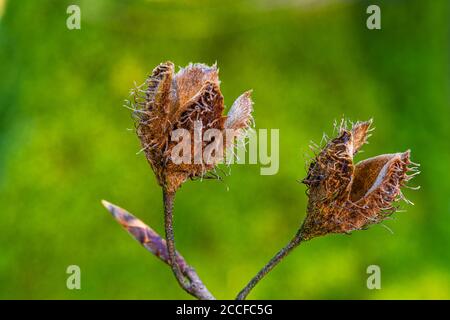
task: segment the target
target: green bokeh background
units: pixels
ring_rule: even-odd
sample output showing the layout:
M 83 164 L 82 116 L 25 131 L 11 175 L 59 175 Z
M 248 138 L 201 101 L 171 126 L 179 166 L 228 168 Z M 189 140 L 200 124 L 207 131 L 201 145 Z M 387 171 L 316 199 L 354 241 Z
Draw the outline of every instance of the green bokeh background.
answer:
M 52 299 L 161 299 L 190 298 L 177 285 L 170 270 L 131 239 L 100 204 L 102 198 L 125 207 L 162 234 L 163 226 L 161 191 L 143 155 L 135 155 L 141 146 L 132 130 L 133 124 L 129 111 L 121 107 L 135 81 L 140 83 L 159 62 L 170 60 L 180 67 L 192 62 L 219 63 L 221 86 L 228 107 L 241 92 L 253 88 L 256 128 L 280 129 L 280 167 L 277 175 L 260 176 L 260 165 L 234 165 L 225 181 L 186 182 L 176 197 L 176 245 L 218 298 L 232 298 L 255 273 L 292 236 L 305 214 L 305 186 L 296 182 L 305 176 L 305 155 L 310 140 L 320 141 L 323 132 L 332 133 L 332 122 L 344 116 L 352 120 L 374 119 L 376 131 L 358 160 L 375 155 L 412 149 L 412 160 L 421 163 L 422 173 L 412 184 L 423 186 L 419 192 L 405 190 L 406 196 L 415 203 L 386 224 L 395 234 L 378 225 L 350 236 L 334 235 L 316 239 L 303 245 L 270 274 L 251 294 L 252 299 L 371 299 L 450 298 L 450 218 L 449 1 L 296 1 L 292 0 L 230 1 L 68 1 L 0 0 L 0 298 Z M 371 31 L 366 28 L 367 5 L 379 4 L 382 12 L 382 30 Z M 382 290 L 366 289 L 366 267 L 373 264 L 382 267 Z M 79 4 L 82 12 L 81 30 L 68 31 L 66 24 L 68 4 Z M 66 267 L 72 264 L 81 266 L 81 290 L 66 289 Z

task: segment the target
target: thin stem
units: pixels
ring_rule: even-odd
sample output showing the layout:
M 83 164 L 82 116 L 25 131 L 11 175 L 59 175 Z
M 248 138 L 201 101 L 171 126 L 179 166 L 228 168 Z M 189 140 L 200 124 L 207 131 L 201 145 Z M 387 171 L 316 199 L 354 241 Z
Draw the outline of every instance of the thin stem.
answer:
M 240 292 L 237 296 L 235 300 L 243 300 L 247 297 L 250 292 L 264 277 L 267 274 L 280 262 L 295 248 L 301 243 L 303 239 L 301 231 L 299 231 L 292 240 L 275 255 L 250 281 Z
M 180 269 L 180 268 L 176 260 L 176 253 L 174 237 L 173 224 L 173 206 L 174 202 L 175 194 L 174 192 L 168 192 L 165 190 L 163 190 L 164 215 L 165 221 L 165 231 L 167 248 L 168 252 L 169 262 L 172 270 L 180 286 L 186 291 L 192 295 L 192 290 L 190 290 L 190 286 Z

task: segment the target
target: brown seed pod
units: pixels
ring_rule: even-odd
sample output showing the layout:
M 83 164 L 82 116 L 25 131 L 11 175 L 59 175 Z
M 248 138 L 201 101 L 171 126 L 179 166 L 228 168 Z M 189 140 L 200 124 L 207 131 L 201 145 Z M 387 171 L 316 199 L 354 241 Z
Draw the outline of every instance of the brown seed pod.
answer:
M 353 157 L 368 140 L 372 120 L 365 122 L 357 122 L 350 130 L 346 128 L 345 121 L 340 124 L 338 136 L 328 142 L 317 154 L 310 164 L 307 176 L 302 182 L 308 186 L 308 193 L 309 198 L 306 217 L 303 223 L 290 242 L 284 247 L 258 272 L 238 294 L 236 299 L 241 300 L 245 299 L 253 288 L 280 262 L 300 244 L 315 237 L 321 236 L 332 233 L 345 233 L 366 228 L 373 224 L 379 223 L 396 211 L 395 203 L 399 200 L 404 199 L 401 189 L 414 176 L 420 173 L 414 167 L 410 167 L 411 162 L 409 150 L 403 153 L 385 154 L 362 161 L 354 166 Z M 407 175 L 411 171 L 417 171 L 413 174 Z
M 243 94 L 236 100 L 227 116 L 223 116 L 224 104 L 224 99 L 220 90 L 217 65 L 210 67 L 203 64 L 191 64 L 175 73 L 173 62 L 165 62 L 156 67 L 143 85 L 132 91 L 134 97 L 131 105 L 137 120 L 137 134 L 140 140 L 147 159 L 156 175 L 159 184 L 169 193 L 175 192 L 188 178 L 203 177 L 206 173 L 214 168 L 217 163 L 221 161 L 227 149 L 234 146 L 235 138 L 241 136 L 242 131 L 248 129 L 251 123 L 252 101 L 250 95 L 250 91 Z M 171 139 L 171 134 L 178 129 L 184 129 L 190 132 L 189 147 L 191 151 L 189 163 L 172 161 L 171 155 L 178 142 Z M 226 130 L 231 131 L 232 135 L 228 134 L 232 139 L 216 141 L 223 152 L 210 161 L 204 161 L 202 152 L 209 143 L 203 135 L 206 129 L 216 129 L 226 137 Z M 199 140 L 201 145 L 196 145 L 193 140 L 196 134 L 200 134 Z M 201 130 L 196 130 L 196 124 L 200 124 Z M 197 163 L 194 159 L 201 159 Z
M 412 164 L 409 150 L 403 153 L 385 154 L 362 161 L 355 165 L 353 161 L 353 157 L 367 140 L 372 121 L 356 123 L 351 129 L 347 129 L 344 124 L 340 126 L 338 137 L 329 141 L 310 164 L 307 176 L 303 181 L 308 187 L 308 193 L 309 199 L 306 217 L 301 230 L 303 240 L 307 240 L 315 237 L 332 233 L 349 233 L 355 230 L 363 229 L 372 224 L 379 223 L 396 211 L 395 203 L 403 197 L 401 189 L 415 174 L 407 176 L 407 172 L 416 170 L 408 165 Z

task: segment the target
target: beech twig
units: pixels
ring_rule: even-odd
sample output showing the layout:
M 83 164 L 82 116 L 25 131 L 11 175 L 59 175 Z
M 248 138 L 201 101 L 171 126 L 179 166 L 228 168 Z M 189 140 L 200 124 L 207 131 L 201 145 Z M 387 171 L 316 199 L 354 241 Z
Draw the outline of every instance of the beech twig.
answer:
M 164 189 L 163 192 L 164 216 L 165 224 L 166 243 L 167 245 L 168 257 L 169 263 L 174 274 L 180 286 L 186 291 L 191 294 L 190 284 L 187 282 L 185 277 L 182 273 L 178 264 L 176 260 L 176 253 L 174 237 L 173 224 L 173 204 L 175 196 L 175 192 L 168 192 Z
M 250 281 L 240 292 L 237 296 L 235 300 L 244 300 L 250 292 L 264 277 L 268 273 L 280 262 L 294 249 L 301 243 L 303 239 L 302 236 L 302 232 L 298 232 L 292 240 L 284 247 L 264 266 Z
M 169 61 L 157 66 L 144 84 L 132 91 L 132 97 L 127 107 L 132 109 L 137 122 L 136 131 L 147 159 L 163 192 L 166 241 L 141 221 L 123 209 L 104 201 L 104 205 L 122 226 L 147 249 L 170 266 L 179 284 L 186 292 L 199 299 L 214 299 L 196 273 L 176 251 L 173 226 L 173 204 L 176 191 L 189 179 L 202 178 L 209 172 L 214 172 L 220 159 L 207 157 L 207 161 L 186 163 L 174 161 L 171 154 L 179 144 L 172 143 L 174 130 L 183 129 L 193 137 L 197 136 L 196 122 L 200 123 L 201 127 L 217 130 L 227 137 L 220 146 L 221 151 L 233 150 L 236 141 L 240 141 L 252 124 L 253 103 L 250 96 L 251 91 L 245 92 L 233 104 L 227 116 L 223 114 L 224 102 L 216 65 L 190 64 L 175 74 L 175 64 Z M 372 120 L 354 123 L 349 129 L 343 120 L 339 126 L 337 138 L 325 139 L 325 146 L 314 146 L 315 155 L 309 165 L 307 177 L 301 181 L 307 185 L 308 204 L 306 217 L 295 237 L 268 262 L 238 295 L 236 299 L 245 299 L 256 284 L 296 247 L 304 241 L 329 234 L 348 234 L 356 230 L 363 230 L 386 219 L 397 210 L 395 203 L 404 197 L 400 189 L 417 173 L 407 175 L 411 171 L 415 172 L 417 168 L 410 168 L 410 150 L 402 153 L 384 154 L 354 164 L 354 156 L 367 141 L 370 135 Z M 197 157 L 196 148 L 186 145 L 191 152 L 190 156 Z M 228 138 L 229 129 L 233 134 L 232 139 Z
M 150 252 L 167 264 L 171 265 L 169 254 L 167 248 L 166 241 L 162 238 L 152 229 L 140 220 L 125 210 L 104 200 L 101 202 L 105 207 L 122 226 L 140 243 Z M 177 251 L 175 253 L 175 259 L 184 281 L 180 284 L 181 286 L 186 285 L 182 288 L 195 297 L 201 300 L 215 300 L 214 296 L 207 289 L 196 272 Z

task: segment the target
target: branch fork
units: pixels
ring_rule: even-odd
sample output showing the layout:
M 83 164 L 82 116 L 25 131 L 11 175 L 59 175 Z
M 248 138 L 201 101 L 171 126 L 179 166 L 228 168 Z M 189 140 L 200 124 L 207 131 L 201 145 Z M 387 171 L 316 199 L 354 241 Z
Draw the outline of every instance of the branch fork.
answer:
M 150 227 L 130 213 L 124 209 L 105 200 L 102 201 L 103 206 L 107 209 L 122 227 L 147 250 L 169 266 L 173 266 L 170 258 L 166 240 L 164 239 Z M 195 297 L 201 300 L 215 300 L 214 296 L 210 293 L 194 269 L 194 268 L 189 265 L 182 255 L 175 251 L 176 268 L 180 273 L 180 277 L 184 280 L 179 282 L 183 289 Z

